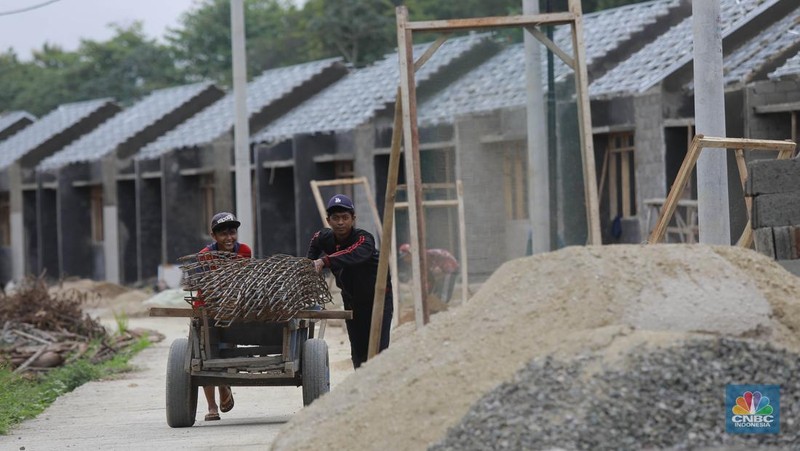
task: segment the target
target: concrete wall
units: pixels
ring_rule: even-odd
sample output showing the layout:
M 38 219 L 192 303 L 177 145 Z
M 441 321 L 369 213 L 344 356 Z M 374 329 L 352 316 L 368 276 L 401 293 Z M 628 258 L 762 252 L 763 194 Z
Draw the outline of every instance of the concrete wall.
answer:
M 505 212 L 503 200 L 503 181 L 500 175 L 503 173 L 503 156 L 481 143 L 481 136 L 496 134 L 501 128 L 501 118 L 496 114 L 464 116 L 456 121 L 454 138 L 456 143 L 456 176 L 462 180 L 464 190 L 468 264 L 471 273 L 480 277 L 489 275 L 506 260 L 504 255 L 505 231 Z
M 180 170 L 184 168 L 197 168 L 197 149 L 174 151 L 162 156 L 162 175 L 161 179 L 162 211 L 162 242 L 164 249 L 162 264 L 175 264 L 179 257 L 198 252 L 211 241 L 208 230 L 210 218 L 203 217 L 203 202 L 200 179 L 199 175 L 181 175 Z
M 297 240 L 294 180 L 294 163 L 290 166 L 264 168 L 263 162 L 285 161 L 293 160 L 292 141 L 288 140 L 274 146 L 257 149 L 255 153 L 257 194 L 257 201 L 258 246 L 254 251 L 256 255 L 264 257 L 278 253 L 293 255 L 297 252 Z
M 161 181 L 161 177 L 144 178 L 147 173 L 154 173 L 160 170 L 160 160 L 146 160 L 137 162 L 136 199 L 136 222 L 137 252 L 138 280 L 146 280 L 156 277 L 158 273 L 158 266 L 166 260 L 163 254 L 163 240 L 162 231 L 163 217 Z
M 73 187 L 73 181 L 82 181 L 87 180 L 87 167 L 83 165 L 69 165 L 62 168 L 58 171 L 57 205 L 58 209 L 58 224 L 57 229 L 42 229 L 44 236 L 53 234 L 54 230 L 58 230 L 60 263 L 61 275 L 93 278 L 99 276 L 95 272 L 98 261 L 97 245 L 91 241 L 91 210 L 88 187 Z
M 309 241 L 313 233 L 320 229 L 320 220 L 316 202 L 310 187 L 310 180 L 325 180 L 333 177 L 332 171 L 314 162 L 313 158 L 318 155 L 330 154 L 335 153 L 337 146 L 335 137 L 330 135 L 296 135 L 293 140 L 293 154 L 295 163 L 294 170 L 294 183 L 295 215 L 297 222 L 295 249 L 294 255 L 306 255 Z
M 665 198 L 667 194 L 665 137 L 663 111 L 664 106 L 660 90 L 653 90 L 634 99 L 635 111 L 635 127 L 634 142 L 635 146 L 636 202 L 637 210 L 640 221 L 640 232 L 642 237 L 648 236 L 650 225 L 646 224 L 647 209 L 643 201 L 650 198 Z

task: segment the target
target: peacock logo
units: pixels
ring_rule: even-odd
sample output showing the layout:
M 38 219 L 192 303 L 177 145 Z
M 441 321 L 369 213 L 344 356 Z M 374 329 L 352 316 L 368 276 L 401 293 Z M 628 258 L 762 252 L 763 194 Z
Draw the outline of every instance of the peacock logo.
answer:
M 758 391 L 753 392 L 749 391 L 745 391 L 742 396 L 737 397 L 735 406 L 733 407 L 732 412 L 735 415 L 762 415 L 764 416 L 773 414 L 773 408 L 770 404 L 770 399 Z

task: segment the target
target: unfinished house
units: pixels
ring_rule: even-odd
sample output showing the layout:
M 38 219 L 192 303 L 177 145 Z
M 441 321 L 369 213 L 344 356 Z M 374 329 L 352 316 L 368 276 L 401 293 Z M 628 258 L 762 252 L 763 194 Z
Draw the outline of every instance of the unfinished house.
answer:
M 45 189 L 35 169 L 39 162 L 95 128 L 120 110 L 109 98 L 89 101 L 61 105 L 37 121 L 0 143 L 0 195 L 8 205 L 7 214 L 0 218 L 0 222 L 8 232 L 0 238 L 4 240 L 0 245 L 3 250 L 0 257 L 4 270 L 4 280 L 19 280 L 27 274 L 40 274 L 44 272 L 51 277 L 61 276 L 58 258 L 58 244 L 54 231 L 57 227 L 58 208 L 55 193 L 52 189 Z M 50 234 L 42 234 L 47 229 Z M 42 215 L 43 210 L 49 214 Z
M 598 146 L 598 161 L 607 161 L 599 179 L 607 178 L 601 194 L 606 200 L 605 216 L 609 219 L 619 217 L 624 226 L 619 242 L 641 242 L 653 226 L 669 189 L 686 154 L 688 143 L 694 134 L 694 110 L 692 90 L 692 24 L 690 16 L 596 80 L 590 85 L 593 125 L 608 130 L 608 137 L 596 134 L 595 143 L 608 143 L 605 149 Z M 733 137 L 790 138 L 789 126 L 783 135 L 753 129 L 752 107 L 759 102 L 747 84 L 767 79 L 767 74 L 796 53 L 798 4 L 790 0 L 721 0 L 721 23 L 725 70 L 727 135 Z M 678 206 L 677 219 L 670 227 L 672 242 L 697 242 L 696 184 L 691 181 Z M 731 207 L 732 236 L 738 236 L 746 221 L 741 186 L 732 156 L 728 164 Z M 623 153 L 631 154 L 627 162 L 618 156 Z
M 454 176 L 462 181 L 464 188 L 465 216 L 470 275 L 488 275 L 505 261 L 527 254 L 530 230 L 527 131 L 525 55 L 522 43 L 507 46 L 482 65 L 464 74 L 444 90 L 418 104 L 421 156 L 441 151 L 436 148 L 454 149 Z M 586 242 L 586 227 L 583 185 L 572 70 L 556 57 L 549 76 L 541 76 L 551 97 L 547 97 L 551 136 L 532 139 L 549 140 L 551 166 L 548 170 L 551 202 L 551 241 L 555 247 Z M 584 15 L 584 28 L 587 66 L 590 79 L 600 76 L 617 63 L 690 14 L 689 5 L 678 0 L 659 0 Z M 553 40 L 567 53 L 571 52 L 571 33 L 568 27 L 555 27 Z M 542 46 L 542 71 L 548 67 L 546 51 Z
M 196 252 L 210 241 L 208 223 L 215 210 L 235 210 L 233 191 L 234 182 L 233 157 L 234 97 L 231 93 L 143 148 L 136 158 L 138 178 L 136 216 L 139 244 L 140 280 L 156 276 L 160 265 L 174 264 L 179 257 Z M 250 131 L 259 130 L 292 108 L 342 77 L 347 71 L 339 59 L 327 59 L 308 63 L 266 71 L 247 84 L 247 105 Z
M 117 283 L 138 281 L 136 217 L 136 180 L 132 156 L 144 146 L 223 96 L 224 92 L 210 83 L 202 83 L 156 90 L 74 142 L 41 161 L 37 168 L 41 179 L 53 184 L 58 208 L 56 227 L 41 229 L 42 236 L 55 236 L 59 245 L 51 250 L 58 255 L 60 274 L 78 276 Z M 46 216 L 54 212 L 42 209 L 40 213 Z
M 293 110 L 256 134 L 253 139 L 256 150 L 258 216 L 275 220 L 259 222 L 259 254 L 283 253 L 305 255 L 310 235 L 322 226 L 309 181 L 365 177 L 380 212 L 384 201 L 393 119 L 393 107 L 399 81 L 398 56 L 394 53 L 368 67 L 356 70 L 340 81 Z M 490 56 L 494 45 L 485 35 L 472 35 L 453 39 L 445 43 L 417 73 L 417 91 L 420 98 L 425 98 L 448 83 L 454 75 L 470 69 Z M 365 198 L 365 191 L 355 186 L 342 185 L 322 192 L 323 197 L 330 197 L 337 190 L 353 196 L 358 210 L 359 226 L 376 234 L 377 230 Z M 418 58 L 430 44 L 415 46 L 414 53 Z

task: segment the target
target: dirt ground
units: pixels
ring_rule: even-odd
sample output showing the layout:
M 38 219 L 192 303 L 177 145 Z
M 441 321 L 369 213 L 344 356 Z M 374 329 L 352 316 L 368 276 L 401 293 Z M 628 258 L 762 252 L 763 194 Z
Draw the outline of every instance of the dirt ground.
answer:
M 0 449 L 50 450 L 73 449 L 231 449 L 267 449 L 280 428 L 294 415 L 303 408 L 301 387 L 234 387 L 235 407 L 231 412 L 222 414 L 221 421 L 203 422 L 206 404 L 201 393 L 198 402 L 197 422 L 192 428 L 174 429 L 167 426 L 165 414 L 165 373 L 169 346 L 174 339 L 186 336 L 188 332 L 188 320 L 179 318 L 151 318 L 144 316 L 146 309 L 140 301 L 149 297 L 148 293 L 117 286 L 82 280 L 67 283 L 62 289 L 79 288 L 100 292 L 101 296 L 87 301 L 87 309 L 100 318 L 105 326 L 112 330 L 117 328 L 113 312 L 127 311 L 129 328 L 138 327 L 160 331 L 167 338 L 138 354 L 131 362 L 137 369 L 112 380 L 90 382 L 61 397 L 37 418 L 22 423 L 5 436 L 0 436 Z M 329 348 L 332 388 L 353 373 L 346 334 L 341 326 L 328 325 L 325 335 Z
M 639 346 L 657 346 L 697 336 L 731 336 L 760 340 L 795 350 L 800 349 L 800 303 L 795 296 L 800 290 L 800 280 L 763 256 L 743 249 L 701 246 L 635 246 L 574 247 L 505 263 L 467 304 L 433 316 L 429 326 L 395 340 L 389 349 L 367 364 L 328 395 L 293 417 L 277 438 L 272 450 L 354 449 L 367 450 L 423 450 L 440 439 L 482 395 L 513 376 L 525 364 L 537 356 L 553 355 L 562 358 L 600 353 L 612 360 Z

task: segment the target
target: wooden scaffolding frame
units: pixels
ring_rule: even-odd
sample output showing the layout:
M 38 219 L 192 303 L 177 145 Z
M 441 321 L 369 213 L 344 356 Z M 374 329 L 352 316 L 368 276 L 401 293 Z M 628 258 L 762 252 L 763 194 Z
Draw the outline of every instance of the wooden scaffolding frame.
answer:
M 662 240 L 677 206 L 679 198 L 684 190 L 702 149 L 706 148 L 727 149 L 734 149 L 741 184 L 743 188 L 747 177 L 747 171 L 744 153 L 745 149 L 756 151 L 778 151 L 777 159 L 787 159 L 792 157 L 795 151 L 796 143 L 792 141 L 762 140 L 755 139 L 707 137 L 699 133 L 693 139 L 662 209 L 657 223 L 647 240 L 648 244 L 655 244 Z M 738 241 L 736 246 L 751 247 L 753 240 L 753 233 L 751 221 L 751 210 L 752 198 L 745 196 L 746 209 L 748 217 L 747 223 Z
M 414 74 L 433 54 L 444 43 L 449 32 L 492 28 L 511 28 L 522 27 L 549 49 L 574 71 L 575 79 L 579 129 L 583 170 L 589 244 L 602 244 L 600 229 L 599 209 L 588 88 L 588 82 L 583 33 L 583 16 L 580 0 L 568 0 L 568 11 L 555 13 L 462 19 L 422 21 L 409 22 L 407 9 L 404 5 L 396 8 L 400 82 L 395 103 L 395 116 L 388 174 L 383 226 L 385 235 L 393 232 L 393 216 L 400 156 L 400 133 L 402 132 L 406 150 L 405 169 L 408 186 L 410 233 L 410 242 L 412 257 L 412 291 L 416 310 L 423 313 L 423 324 L 428 323 L 429 319 L 422 274 L 426 273 L 424 221 L 422 207 L 419 138 L 416 105 L 416 92 Z M 369 359 L 377 354 L 383 313 L 383 297 L 378 295 L 385 290 L 388 264 L 388 240 L 382 242 L 380 259 L 376 284 L 369 348 Z M 571 25 L 573 56 L 568 55 L 536 27 L 543 25 Z M 415 62 L 412 47 L 414 32 L 444 32 Z

